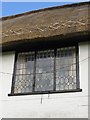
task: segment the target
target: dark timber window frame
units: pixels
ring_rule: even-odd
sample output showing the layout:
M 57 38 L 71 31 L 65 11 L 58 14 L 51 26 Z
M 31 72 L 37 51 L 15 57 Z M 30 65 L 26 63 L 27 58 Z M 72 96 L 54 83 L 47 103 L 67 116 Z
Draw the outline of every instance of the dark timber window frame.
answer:
M 70 47 L 75 46 L 76 50 L 76 84 L 77 88 L 76 89 L 64 90 L 56 90 L 56 70 L 55 72 L 56 68 L 56 50 L 59 48 L 63 48 L 63 45 L 62 47 L 50 48 L 48 49 L 54 49 L 54 86 L 53 90 L 47 91 L 35 91 L 35 71 L 34 74 L 34 78 L 33 87 L 33 91 L 32 92 L 24 93 L 14 93 L 15 79 L 16 64 L 17 58 L 19 52 L 16 52 L 15 55 L 14 72 L 14 73 L 12 81 L 11 94 L 7 94 L 10 96 L 14 96 L 15 94 L 15 96 L 22 95 L 30 95 L 45 94 L 60 93 L 68 93 L 72 92 L 70 93 L 75 92 L 81 92 L 82 90 L 81 88 L 80 90 L 79 76 L 79 58 L 78 49 L 78 45 L 74 44 L 76 45 L 65 46 L 68 47 Z M 35 51 L 35 61 L 34 68 L 35 66 L 34 71 L 36 68 L 36 57 L 37 51 L 40 51 L 38 49 L 33 51 Z M 28 50 L 24 51 L 20 51 L 22 52 L 26 52 Z M 47 48 L 46 50 L 48 50 Z

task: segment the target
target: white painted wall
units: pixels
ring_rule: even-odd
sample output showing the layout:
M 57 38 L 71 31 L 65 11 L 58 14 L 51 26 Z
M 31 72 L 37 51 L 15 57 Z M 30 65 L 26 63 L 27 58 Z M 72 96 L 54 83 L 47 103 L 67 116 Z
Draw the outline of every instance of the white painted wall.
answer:
M 79 61 L 81 61 L 80 64 L 80 87 L 82 90 L 82 92 L 68 93 L 66 93 L 50 94 L 48 98 L 48 95 L 35 95 L 19 96 L 15 96 L 9 97 L 8 95 L 11 91 L 12 75 L 8 74 L 2 74 L 2 88 L 0 88 L 2 97 L 0 100 L 1 102 L 2 100 L 2 117 L 5 118 L 44 118 L 88 118 L 88 59 L 85 58 L 88 58 L 88 43 L 80 43 L 79 46 Z M 2 59 L 2 63 L 3 68 L 2 71 L 6 73 L 13 73 L 13 69 L 14 63 L 15 53 L 13 52 L 7 52 L 9 53 L 4 53 Z M 43 98 L 42 101 L 42 105 L 41 102 L 41 97 Z M 87 59 L 83 61 L 82 60 L 84 59 Z
M 2 73 L 1 75 L 2 69 L 2 56 L 1 58 L 2 54 L 0 51 L 0 120 L 1 120 L 2 116 L 1 117 L 2 112 L 2 108 L 1 99 L 1 91 L 2 83 L 1 85 L 2 79 Z
M 88 53 L 89 58 L 88 61 L 88 117 L 90 120 L 90 42 L 89 40 Z

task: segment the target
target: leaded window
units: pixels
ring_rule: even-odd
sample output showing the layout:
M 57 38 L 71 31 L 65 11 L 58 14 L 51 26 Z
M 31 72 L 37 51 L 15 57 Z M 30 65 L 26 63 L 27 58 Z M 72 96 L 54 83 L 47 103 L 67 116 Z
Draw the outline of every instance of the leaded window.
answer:
M 17 59 L 15 64 L 14 79 L 13 86 L 12 90 L 14 94 L 21 93 L 37 93 L 37 92 L 41 93 L 47 91 L 45 92 L 56 91 L 63 91 L 74 90 L 79 88 L 78 70 L 78 64 L 76 51 L 76 47 L 63 47 L 65 48 L 60 48 L 47 50 L 37 51 L 26 52 L 22 52 L 17 54 Z

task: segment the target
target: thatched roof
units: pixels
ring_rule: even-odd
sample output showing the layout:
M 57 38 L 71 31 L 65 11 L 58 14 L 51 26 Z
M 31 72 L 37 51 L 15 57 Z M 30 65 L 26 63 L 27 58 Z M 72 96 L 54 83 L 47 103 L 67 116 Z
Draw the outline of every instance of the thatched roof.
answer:
M 89 18 L 88 14 L 89 8 L 89 2 L 83 2 L 85 3 L 80 3 L 68 5 L 59 6 L 55 7 L 38 10 L 29 12 L 16 15 L 12 16 L 4 17 L 2 19 L 2 41 L 0 41 L 0 44 L 5 45 L 9 45 L 13 43 L 17 43 L 21 41 L 25 42 L 26 41 L 30 41 L 39 40 L 39 37 L 41 40 L 45 40 L 40 38 L 46 38 L 50 37 L 57 36 L 61 37 L 62 40 L 64 36 L 65 37 L 68 36 L 73 35 L 73 36 L 78 34 L 82 35 L 83 34 L 88 34 L 89 30 Z

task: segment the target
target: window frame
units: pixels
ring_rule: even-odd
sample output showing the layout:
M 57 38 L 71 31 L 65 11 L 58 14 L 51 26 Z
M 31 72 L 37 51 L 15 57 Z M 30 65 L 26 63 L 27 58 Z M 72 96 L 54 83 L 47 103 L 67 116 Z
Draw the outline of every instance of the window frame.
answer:
M 35 66 L 34 71 L 36 68 L 36 55 L 37 51 L 41 51 L 38 49 L 34 50 L 28 50 L 16 51 L 15 54 L 14 67 L 12 80 L 11 93 L 7 95 L 9 96 L 13 96 L 26 95 L 31 95 L 46 94 L 61 93 L 69 93 L 76 92 L 80 92 L 83 90 L 81 89 L 80 88 L 79 72 L 79 51 L 78 44 L 72 44 L 74 45 L 60 46 L 61 47 L 57 46 L 59 47 L 55 47 L 51 48 L 53 47 L 49 48 L 51 47 L 44 49 L 46 48 L 42 49 L 41 50 L 55 49 L 54 50 L 54 56 L 55 54 L 54 59 L 54 89 L 49 91 L 34 91 L 35 87 L 36 86 L 33 86 L 33 91 L 32 92 L 24 93 L 14 93 L 15 78 L 16 64 L 18 53 L 23 52 L 27 52 L 34 51 L 35 53 L 35 59 L 34 68 Z M 56 66 L 56 51 L 58 48 L 71 47 L 72 47 L 75 46 L 76 50 L 76 89 L 62 90 L 56 90 L 56 70 L 55 72 Z M 33 85 L 35 85 L 35 78 L 34 80 L 34 84 Z M 35 76 L 35 71 L 34 73 L 34 78 Z

